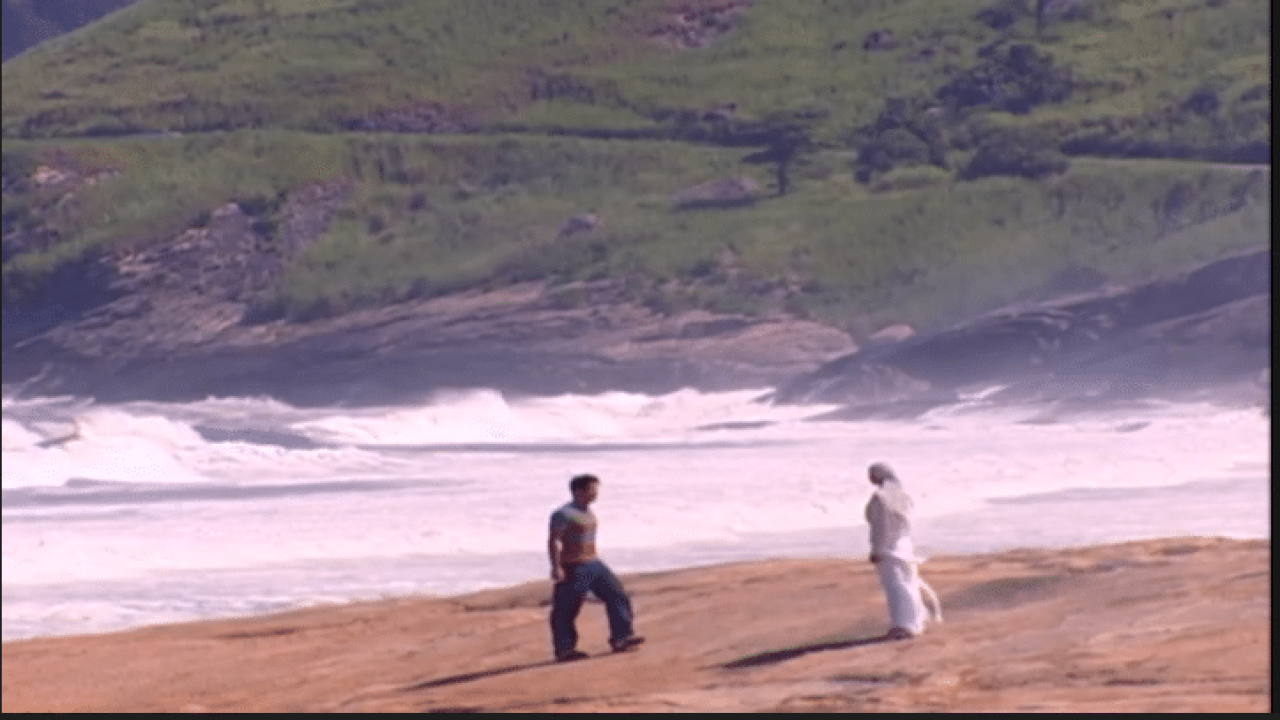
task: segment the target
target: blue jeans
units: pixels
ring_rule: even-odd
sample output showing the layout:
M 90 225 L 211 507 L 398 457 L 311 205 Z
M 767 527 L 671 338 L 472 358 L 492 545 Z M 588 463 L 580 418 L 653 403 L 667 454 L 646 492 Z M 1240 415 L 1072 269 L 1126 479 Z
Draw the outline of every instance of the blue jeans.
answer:
M 610 629 L 610 641 L 617 641 L 633 636 L 632 620 L 633 616 L 629 598 L 617 577 L 598 559 L 565 567 L 565 580 L 554 584 L 550 621 L 554 648 L 557 653 L 575 649 L 578 638 L 575 622 L 588 591 L 592 592 L 604 603 Z

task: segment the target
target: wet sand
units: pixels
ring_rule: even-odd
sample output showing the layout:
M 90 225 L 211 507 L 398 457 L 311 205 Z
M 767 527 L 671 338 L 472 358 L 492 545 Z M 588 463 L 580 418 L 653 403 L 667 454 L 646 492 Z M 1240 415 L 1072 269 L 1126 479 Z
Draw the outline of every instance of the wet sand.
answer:
M 638 631 L 649 639 L 637 652 L 610 654 L 602 606 L 588 601 L 579 620 L 580 647 L 594 657 L 571 664 L 549 663 L 548 580 L 452 598 L 411 597 L 313 608 L 261 617 L 165 625 L 102 635 L 24 640 L 3 644 L 3 711 L 208 711 L 678 711 L 1173 711 L 1264 712 L 1270 709 L 1270 540 L 1176 538 L 1122 544 L 931 558 L 921 571 L 942 598 L 946 620 L 912 641 L 885 641 L 885 602 L 870 565 L 860 558 L 749 562 L 622 577 L 635 602 Z

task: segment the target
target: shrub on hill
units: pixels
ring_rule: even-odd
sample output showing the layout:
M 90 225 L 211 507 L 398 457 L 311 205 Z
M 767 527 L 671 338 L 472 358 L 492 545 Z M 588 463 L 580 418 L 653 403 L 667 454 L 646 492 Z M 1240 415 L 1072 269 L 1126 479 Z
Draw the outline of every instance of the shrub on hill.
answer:
M 959 73 L 937 91 L 937 98 L 954 109 L 982 108 L 1020 114 L 1026 114 L 1039 105 L 1063 102 L 1070 97 L 1073 87 L 1071 75 L 1064 69 L 1055 67 L 1051 54 L 1038 52 L 1034 46 L 1024 43 L 1016 43 L 1008 45 L 984 48 L 985 59 L 977 65 Z
M 864 183 L 870 181 L 873 176 L 886 173 L 898 166 L 915 166 L 929 164 L 929 146 L 916 135 L 903 128 L 894 128 L 880 134 L 860 148 L 856 166 L 857 179 Z
M 989 131 L 980 141 L 977 151 L 959 174 L 960 180 L 971 180 L 992 176 L 1012 176 L 1036 179 L 1064 172 L 1069 164 L 1049 135 L 1042 131 L 1026 128 L 1002 128 Z
M 1087 155 L 1102 157 L 1179 159 L 1269 165 L 1271 115 L 1269 99 L 1269 83 L 1251 87 L 1235 96 L 1210 83 L 1202 83 L 1181 97 L 1168 98 L 1167 105 L 1150 108 L 1141 116 L 1126 119 L 1118 128 L 1111 120 L 1081 128 L 1063 138 L 1061 149 L 1070 156 Z
M 909 98 L 889 98 L 875 120 L 853 132 L 853 141 L 859 151 L 854 164 L 855 177 L 863 184 L 895 168 L 930 165 L 942 168 L 947 168 L 946 147 L 940 108 L 928 98 L 913 97 Z

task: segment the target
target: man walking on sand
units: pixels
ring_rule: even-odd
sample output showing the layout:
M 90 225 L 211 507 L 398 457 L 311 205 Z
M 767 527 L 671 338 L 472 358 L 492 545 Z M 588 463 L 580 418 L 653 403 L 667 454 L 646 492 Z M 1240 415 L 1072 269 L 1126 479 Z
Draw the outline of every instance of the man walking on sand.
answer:
M 575 622 L 587 592 L 591 591 L 604 603 L 610 629 L 610 647 L 615 652 L 627 651 L 644 641 L 633 633 L 630 599 L 618 579 L 596 555 L 595 540 L 597 521 L 589 506 L 598 497 L 600 481 L 590 474 L 572 477 L 570 488 L 573 500 L 555 511 L 551 516 L 548 548 L 554 585 L 550 620 L 555 658 L 561 662 L 586 658 L 586 654 L 576 649 L 578 639 Z
M 926 609 L 933 622 L 942 622 L 941 607 L 936 594 L 918 574 L 919 559 L 915 555 L 910 533 L 910 518 L 914 504 L 892 470 L 881 462 L 869 467 L 869 479 L 877 488 L 868 503 L 865 514 L 870 527 L 871 561 L 874 565 L 887 599 L 892 626 L 887 635 L 891 639 L 911 638 L 922 633 L 927 621 Z

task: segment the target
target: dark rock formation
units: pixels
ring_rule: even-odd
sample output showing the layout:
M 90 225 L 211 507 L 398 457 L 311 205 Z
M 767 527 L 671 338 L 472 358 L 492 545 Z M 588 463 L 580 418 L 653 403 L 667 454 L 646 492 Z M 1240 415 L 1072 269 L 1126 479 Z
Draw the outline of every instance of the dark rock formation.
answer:
M 607 280 L 573 289 L 588 301 L 567 308 L 543 287 L 534 284 L 414 302 L 305 323 L 243 324 L 244 294 L 254 285 L 253 254 L 226 247 L 225 231 L 246 219 L 235 207 L 225 207 L 185 242 L 218 244 L 221 265 L 175 243 L 166 255 L 138 256 L 119 268 L 114 300 L 15 343 L 6 328 L 3 374 L 11 392 L 92 396 L 102 401 L 140 399 L 184 401 L 211 396 L 269 395 L 298 405 L 408 403 L 445 387 L 488 387 L 515 394 L 587 393 L 608 390 L 664 392 L 686 387 L 721 390 L 777 385 L 776 402 L 845 403 L 855 412 L 918 411 L 953 400 L 966 386 L 1003 384 L 1003 399 L 1036 401 L 1062 395 L 1132 397 L 1201 382 L 1253 378 L 1270 363 L 1269 248 L 1226 258 L 1174 277 L 1139 286 L 1000 311 L 959 327 L 897 339 L 883 336 L 858 353 L 845 333 L 786 317 L 748 318 L 693 311 L 667 318 L 621 301 Z
M 667 318 L 618 300 L 619 290 L 607 281 L 572 289 L 590 302 L 566 308 L 541 285 L 518 286 L 490 292 L 475 292 L 362 311 L 307 323 L 267 322 L 249 325 L 241 321 L 246 306 L 227 292 L 181 292 L 178 284 L 139 288 L 76 318 L 13 344 L 7 331 L 3 377 L 11 391 L 27 394 L 91 396 L 102 401 L 141 399 L 182 401 L 214 396 L 268 395 L 300 405 L 407 403 L 440 389 L 486 387 L 514 394 L 552 394 L 612 391 L 665 392 L 685 387 L 732 389 L 767 387 L 853 349 L 847 334 L 817 324 L 784 317 L 749 318 L 692 312 Z M 163 276 L 158 267 L 149 276 Z
M 38 44 L 81 27 L 132 3 L 137 0 L 3 0 L 3 7 L 3 61 L 7 60 Z
M 1174 390 L 1201 383 L 1227 382 L 1256 377 L 1270 362 L 1270 249 L 1266 248 L 1218 260 L 1175 276 L 1135 287 L 1094 293 L 1029 307 L 1007 308 L 958 327 L 915 336 L 890 345 L 874 345 L 829 363 L 782 386 L 773 397 L 776 402 L 815 402 L 870 406 L 892 401 L 954 400 L 957 389 L 980 384 L 1007 384 L 1003 399 L 1033 399 L 1080 392 L 1096 395 L 1139 395 Z

